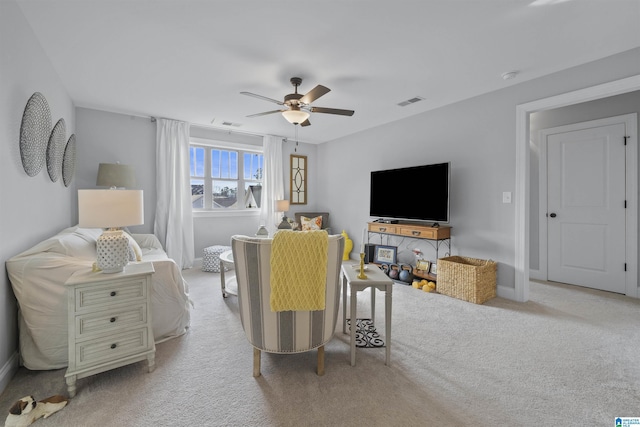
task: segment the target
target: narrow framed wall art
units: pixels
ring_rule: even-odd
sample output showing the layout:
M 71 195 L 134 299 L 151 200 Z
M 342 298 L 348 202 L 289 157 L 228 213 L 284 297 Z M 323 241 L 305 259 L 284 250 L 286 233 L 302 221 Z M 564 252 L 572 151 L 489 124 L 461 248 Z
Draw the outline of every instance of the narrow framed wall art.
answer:
M 302 205 L 307 204 L 307 156 L 297 155 L 292 154 L 290 157 L 290 204 L 295 205 Z

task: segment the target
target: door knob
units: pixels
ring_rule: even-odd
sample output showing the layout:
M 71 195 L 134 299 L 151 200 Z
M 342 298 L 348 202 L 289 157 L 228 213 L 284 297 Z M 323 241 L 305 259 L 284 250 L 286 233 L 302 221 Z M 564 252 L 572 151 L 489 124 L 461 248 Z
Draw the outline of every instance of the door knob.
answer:
M 555 218 L 557 216 L 556 213 L 552 213 L 549 215 L 551 218 Z

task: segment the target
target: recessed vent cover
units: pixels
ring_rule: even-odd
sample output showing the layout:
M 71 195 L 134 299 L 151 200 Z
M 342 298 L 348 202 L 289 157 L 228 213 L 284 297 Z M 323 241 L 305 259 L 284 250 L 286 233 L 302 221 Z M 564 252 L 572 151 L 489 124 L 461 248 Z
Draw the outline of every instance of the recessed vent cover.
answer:
M 402 107 L 421 101 L 425 99 L 425 98 L 419 96 L 415 96 L 417 97 L 414 97 L 405 101 L 398 103 L 397 105 Z
M 227 126 L 240 127 L 243 125 L 239 123 L 235 123 L 227 121 L 223 121 L 222 124 L 223 126 Z

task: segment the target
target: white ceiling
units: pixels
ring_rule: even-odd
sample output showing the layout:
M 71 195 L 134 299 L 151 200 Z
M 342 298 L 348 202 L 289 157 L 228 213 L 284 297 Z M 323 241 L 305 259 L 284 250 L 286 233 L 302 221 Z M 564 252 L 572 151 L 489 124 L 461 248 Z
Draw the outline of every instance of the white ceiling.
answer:
M 312 104 L 316 106 L 356 110 L 353 117 L 313 113 L 310 126 L 299 128 L 298 140 L 313 143 L 324 142 L 445 105 L 640 46 L 640 0 L 330 0 L 318 1 L 296 0 L 275 1 L 255 0 L 17 0 L 76 106 L 136 115 L 173 118 L 202 125 L 247 132 L 294 137 L 294 127 L 277 114 L 247 119 L 250 114 L 277 109 L 279 105 L 239 94 L 244 90 L 280 100 L 294 89 L 288 80 L 295 75 L 304 78 L 299 93 L 306 93 L 319 83 L 333 90 Z M 425 100 L 402 108 L 396 104 L 419 95 Z M 500 76 L 507 71 L 518 71 L 517 78 L 505 81 Z M 237 123 L 240 127 L 222 125 L 222 121 Z

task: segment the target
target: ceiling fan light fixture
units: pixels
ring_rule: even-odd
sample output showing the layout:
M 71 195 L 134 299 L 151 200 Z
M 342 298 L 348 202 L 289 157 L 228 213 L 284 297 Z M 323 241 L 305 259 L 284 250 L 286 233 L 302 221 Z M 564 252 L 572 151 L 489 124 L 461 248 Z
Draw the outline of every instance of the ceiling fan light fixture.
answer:
M 300 110 L 299 108 L 293 108 L 282 112 L 283 117 L 292 124 L 298 124 L 302 123 L 309 118 L 310 114 L 308 112 Z

